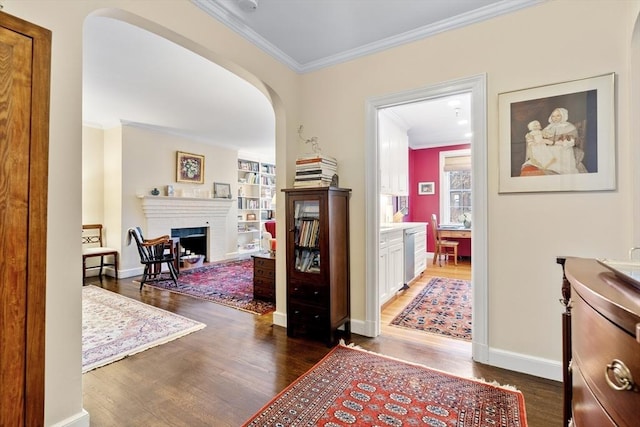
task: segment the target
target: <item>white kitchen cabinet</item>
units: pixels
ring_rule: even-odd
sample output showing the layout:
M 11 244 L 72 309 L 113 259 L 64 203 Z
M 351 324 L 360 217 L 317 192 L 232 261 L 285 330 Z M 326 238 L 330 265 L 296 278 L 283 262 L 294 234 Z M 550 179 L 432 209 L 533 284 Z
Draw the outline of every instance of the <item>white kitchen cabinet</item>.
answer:
M 379 113 L 378 141 L 379 145 L 380 183 L 380 190 L 381 194 L 387 194 L 403 196 L 408 194 L 408 142 L 407 127 L 401 123 L 399 117 L 384 110 Z
M 414 279 L 423 273 L 427 267 L 427 256 L 426 252 L 427 244 L 427 226 L 422 226 L 420 227 L 416 227 L 417 233 L 415 234 L 414 271 Z
M 403 247 L 403 229 L 395 229 L 380 232 L 379 263 L 379 299 L 381 305 L 390 300 L 403 285 L 404 248 Z

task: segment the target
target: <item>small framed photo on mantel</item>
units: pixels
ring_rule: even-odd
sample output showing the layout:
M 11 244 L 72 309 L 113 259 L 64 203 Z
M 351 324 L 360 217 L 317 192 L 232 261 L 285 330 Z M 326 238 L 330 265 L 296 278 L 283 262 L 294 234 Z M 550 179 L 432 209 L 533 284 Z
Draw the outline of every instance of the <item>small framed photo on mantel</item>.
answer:
M 230 199 L 231 197 L 231 193 L 230 184 L 226 183 L 214 183 L 214 198 L 219 198 Z

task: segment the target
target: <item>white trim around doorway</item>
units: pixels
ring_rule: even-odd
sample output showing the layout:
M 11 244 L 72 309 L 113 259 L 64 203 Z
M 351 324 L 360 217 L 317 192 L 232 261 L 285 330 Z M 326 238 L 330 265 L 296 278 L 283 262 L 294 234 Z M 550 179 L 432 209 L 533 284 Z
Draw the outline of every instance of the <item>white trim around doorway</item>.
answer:
M 486 75 L 482 74 L 466 78 L 442 83 L 426 87 L 369 99 L 366 102 L 365 172 L 366 192 L 366 228 L 365 232 L 366 248 L 366 311 L 364 324 L 354 325 L 359 331 L 353 331 L 366 336 L 374 337 L 380 334 L 380 307 L 378 291 L 379 230 L 380 222 L 379 195 L 380 189 L 378 135 L 378 109 L 466 92 L 471 92 L 471 115 L 473 138 L 471 146 L 473 179 L 472 186 L 474 213 L 474 237 L 472 241 L 473 324 L 472 355 L 474 360 L 485 363 L 489 360 L 488 343 L 487 260 L 487 154 L 486 103 Z

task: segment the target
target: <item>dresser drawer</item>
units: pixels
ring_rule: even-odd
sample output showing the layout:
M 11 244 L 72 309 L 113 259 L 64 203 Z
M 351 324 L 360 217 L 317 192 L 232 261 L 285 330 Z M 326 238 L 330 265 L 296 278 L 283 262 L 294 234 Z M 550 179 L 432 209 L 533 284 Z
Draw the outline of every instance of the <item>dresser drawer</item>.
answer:
M 607 427 L 616 425 L 607 414 L 597 400 L 591 391 L 587 386 L 580 370 L 577 365 L 573 365 L 574 367 L 572 371 L 573 387 L 572 410 L 572 416 L 575 427 L 585 427 L 590 426 Z
M 630 425 L 625 420 L 637 420 L 640 403 L 640 391 L 637 385 L 632 390 L 616 391 L 607 383 L 606 374 L 615 383 L 612 371 L 607 372 L 607 366 L 612 364 L 614 360 L 620 360 L 629 369 L 636 385 L 640 380 L 640 345 L 633 337 L 601 315 L 574 292 L 572 313 L 573 349 L 572 353 L 573 363 L 582 373 L 585 383 L 604 409 L 617 425 Z
M 291 300 L 302 300 L 317 304 L 324 304 L 328 297 L 328 287 L 324 285 L 317 285 L 315 284 L 290 282 L 288 285 L 288 293 Z
M 290 325 L 294 325 L 295 331 L 297 333 L 303 333 L 311 332 L 326 331 L 329 321 L 328 311 L 326 308 L 297 303 L 290 303 L 290 307 L 288 311 L 288 321 Z
M 261 279 L 254 279 L 254 298 L 262 300 L 267 301 L 275 302 L 275 288 L 274 283 L 269 281 L 265 281 Z
M 255 256 L 257 257 L 254 257 L 254 270 L 260 269 L 263 270 L 269 270 L 274 271 L 275 269 L 275 259 L 259 257 Z
M 255 267 L 254 270 L 254 279 L 257 278 L 261 278 L 271 280 L 275 280 L 275 270 L 271 269 L 266 269 L 259 267 Z

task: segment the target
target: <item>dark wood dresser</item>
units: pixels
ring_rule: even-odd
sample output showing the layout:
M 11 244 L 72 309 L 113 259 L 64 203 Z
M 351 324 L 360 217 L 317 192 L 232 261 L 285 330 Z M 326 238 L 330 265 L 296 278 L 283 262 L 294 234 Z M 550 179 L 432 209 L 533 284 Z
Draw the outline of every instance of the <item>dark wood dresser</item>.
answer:
M 254 298 L 266 301 L 275 302 L 275 277 L 276 273 L 275 268 L 275 257 L 267 253 L 253 255 L 253 284 Z
M 640 425 L 640 332 L 640 290 L 620 279 L 611 271 L 593 259 L 565 257 L 557 259 L 563 267 L 562 303 L 566 306 L 563 315 L 563 340 L 564 400 L 565 404 L 564 421 L 566 426 L 571 418 L 575 426 L 636 426 Z

